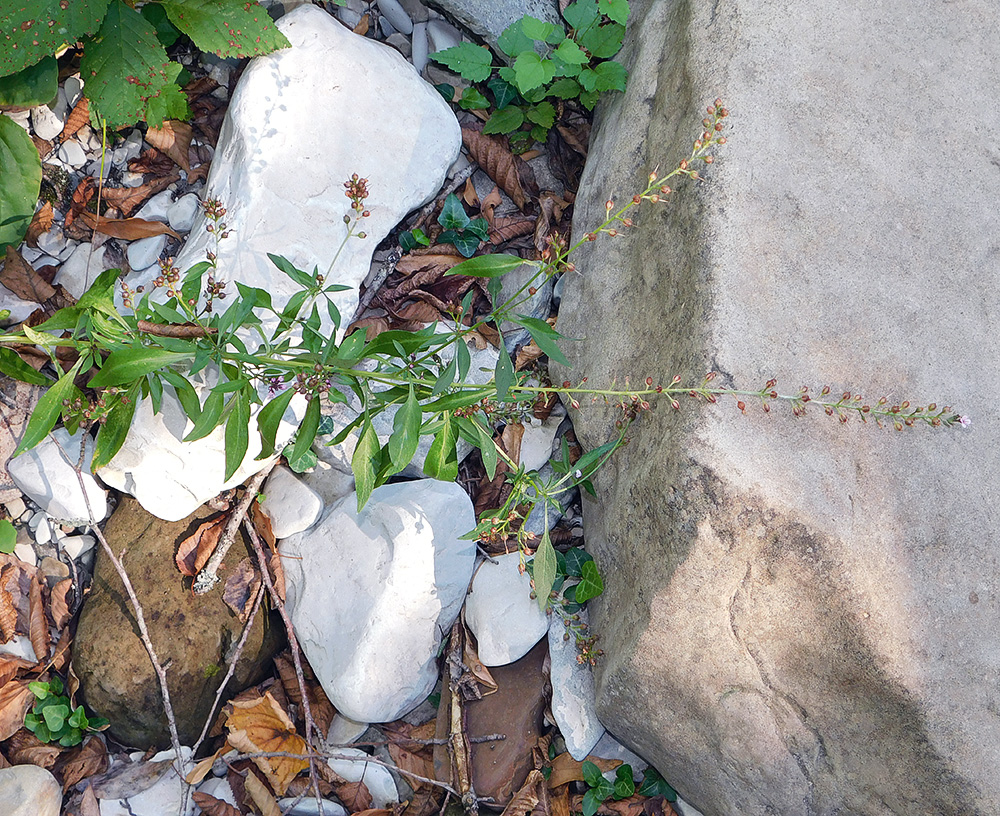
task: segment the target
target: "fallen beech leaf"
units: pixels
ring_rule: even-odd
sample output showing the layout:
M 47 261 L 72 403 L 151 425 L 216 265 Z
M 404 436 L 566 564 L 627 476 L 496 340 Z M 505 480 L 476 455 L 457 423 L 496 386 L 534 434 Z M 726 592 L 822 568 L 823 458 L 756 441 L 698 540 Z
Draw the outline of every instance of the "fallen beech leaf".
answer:
M 303 675 L 311 713 L 318 730 L 324 734 L 328 732 L 336 711 L 323 689 L 316 680 L 315 675 L 308 663 L 302 658 Z M 282 687 L 288 699 L 297 706 L 301 706 L 301 694 L 292 658 L 287 650 L 273 659 L 278 672 Z
M 372 809 L 373 800 L 367 786 L 361 781 L 356 782 L 345 782 L 334 785 L 334 792 L 349 813 L 353 814 Z
M 533 339 L 531 342 L 521 347 L 518 351 L 515 357 L 515 370 L 520 371 L 531 363 L 540 358 L 544 353 L 540 347 L 539 348 Z
M 70 655 L 71 636 L 69 626 L 62 629 L 59 639 L 53 650 L 52 656 L 49 661 L 49 666 L 56 671 L 60 672 L 64 671 Z
M 81 97 L 65 120 L 61 136 L 64 141 L 76 133 L 83 125 L 88 123 L 89 119 L 89 103 L 86 95 Z
M 128 164 L 130 171 L 145 174 L 149 173 L 157 176 L 164 176 L 171 173 L 176 172 L 174 160 L 153 147 L 143 152 L 139 156 L 129 160 Z
M 497 207 L 502 203 L 502 198 L 498 187 L 495 183 L 494 186 L 490 192 L 483 200 L 480 206 L 482 215 L 486 218 L 489 226 L 493 227 L 494 214 Z
M 605 816 L 646 816 L 644 808 L 646 803 L 646 797 L 634 796 L 627 799 L 617 801 L 609 799 L 602 803 L 597 812 Z
M 5 654 L 0 654 L 0 688 L 8 682 L 20 674 L 29 672 L 31 669 L 36 673 L 40 672 L 41 668 L 37 662 L 33 662 L 26 659 Z
M 215 549 L 228 519 L 228 514 L 223 514 L 213 519 L 201 523 L 195 532 L 182 541 L 175 556 L 175 563 L 182 574 L 191 577 L 195 577 L 208 561 Z
M 137 218 L 113 219 L 104 218 L 85 210 L 80 214 L 80 218 L 94 231 L 117 238 L 130 241 L 165 234 L 180 239 L 180 235 L 170 228 L 168 224 L 162 222 Z
M 34 145 L 35 146 L 41 160 L 44 161 L 49 157 L 55 146 L 53 142 L 42 138 L 36 135 L 32 135 L 31 140 Z
M 32 764 L 48 769 L 52 768 L 60 754 L 65 750 L 56 743 L 47 744 L 43 743 L 32 733 L 23 727 L 11 736 L 6 746 L 6 753 L 12 765 Z
M 70 609 L 66 598 L 73 585 L 72 579 L 66 578 L 56 583 L 50 591 L 49 604 L 49 611 L 53 624 L 59 630 L 63 630 L 70 618 Z
M 64 792 L 68 790 L 82 780 L 88 777 L 103 773 L 108 769 L 109 761 L 107 749 L 102 739 L 96 736 L 91 736 L 86 741 L 60 756 L 53 770 L 57 776 L 61 778 Z
M 437 245 L 425 248 L 423 252 L 416 250 L 410 252 L 400 258 L 396 265 L 396 271 L 406 275 L 429 269 L 439 270 L 442 275 L 452 267 L 466 259 L 454 248 L 450 245 Z
M 35 213 L 25 235 L 25 240 L 31 247 L 37 247 L 37 240 L 40 235 L 49 231 L 52 227 L 54 215 L 51 203 L 46 201 L 42 207 Z
M 66 214 L 64 221 L 64 227 L 70 227 L 75 219 L 85 208 L 96 192 L 94 178 L 90 176 L 85 176 L 78 184 L 72 194 L 70 207 Z
M 42 594 L 42 586 L 37 573 L 32 578 L 29 597 L 29 638 L 37 660 L 42 663 L 48 659 L 50 638 L 48 623 L 46 619 Z
M 8 642 L 16 635 L 17 610 L 13 600 L 12 594 L 0 584 L 0 635 L 4 644 Z
M 520 210 L 527 211 L 532 198 L 537 197 L 538 186 L 530 166 L 522 159 L 511 152 L 501 140 L 468 128 L 462 128 L 462 140 L 470 156 L 511 199 Z
M 25 715 L 33 703 L 34 696 L 28 687 L 28 681 L 12 680 L 0 687 L 0 741 L 6 740 L 22 728 Z
M 175 759 L 164 759 L 159 761 L 118 762 L 107 772 L 100 776 L 91 778 L 90 782 L 98 799 L 125 799 L 150 788 L 169 772 Z
M 156 178 L 135 188 L 103 188 L 102 198 L 110 206 L 116 207 L 121 211 L 123 216 L 128 216 L 140 207 L 152 196 L 168 187 L 170 183 L 177 181 L 180 177 L 179 173 L 173 172 L 168 175 Z
M 249 557 L 245 557 L 229 575 L 226 580 L 223 593 L 223 600 L 238 617 L 240 621 L 245 623 L 250 614 L 257 591 L 261 583 L 261 576 L 254 567 Z
M 463 189 L 462 198 L 469 207 L 479 207 L 479 199 L 475 187 L 472 182 L 471 178 L 467 178 Z
M 211 770 L 216 760 L 228 751 L 227 746 L 223 745 L 213 754 L 199 761 L 189 773 L 185 777 L 185 782 L 190 785 L 196 785 L 203 781 Z
M 433 759 L 429 756 L 423 756 L 408 749 L 390 740 L 387 749 L 393 761 L 401 771 L 417 774 L 426 778 L 434 778 L 434 772 Z M 415 792 L 430 787 L 429 783 L 426 783 L 404 774 L 403 777 L 407 783 Z
M 211 795 L 196 790 L 192 795 L 192 799 L 206 816 L 241 816 L 240 810 L 232 805 Z
M 263 783 L 251 772 L 247 774 L 245 781 L 245 789 L 258 809 L 260 810 L 261 816 L 281 816 L 281 812 L 274 798 Z
M 392 816 L 393 811 L 388 809 L 367 809 L 369 810 L 360 811 L 354 814 L 354 816 Z
M 255 528 L 260 536 L 268 545 L 271 552 L 275 552 L 277 548 L 277 540 L 273 533 L 270 518 L 262 511 L 260 502 L 256 501 L 252 503 L 250 514 Z
M 168 156 L 186 172 L 190 171 L 188 152 L 193 136 L 191 124 L 176 120 L 165 120 L 160 128 L 148 128 L 145 138 L 150 145 Z
M 496 246 L 515 238 L 535 232 L 536 226 L 540 219 L 535 218 L 512 216 L 514 217 L 496 216 L 487 233 L 490 243 Z
M 0 271 L 0 284 L 23 300 L 41 304 L 47 301 L 55 295 L 56 290 L 43 279 L 38 274 L 22 257 L 11 244 L 6 247 L 6 255 L 3 267 Z
M 479 659 L 477 650 L 472 643 L 472 639 L 466 626 L 466 634 L 464 639 L 463 662 L 471 674 L 485 689 L 480 693 L 484 696 L 497 692 L 499 687 L 487 668 Z M 463 628 L 465 625 L 463 616 Z M 518 442 L 518 450 L 520 445 Z
M 426 302 L 420 301 L 408 303 L 408 304 L 396 312 L 396 316 L 408 322 L 425 324 L 441 320 L 442 318 L 441 312 L 432 305 Z
M 255 700 L 232 702 L 232 712 L 227 716 L 226 726 L 229 731 L 229 743 L 235 748 L 245 753 L 280 752 L 303 754 L 308 750 L 305 741 L 297 734 L 293 723 L 269 691 Z M 256 757 L 252 760 L 265 774 L 271 786 L 279 797 L 283 795 L 292 779 L 309 765 L 307 760 L 288 757 Z
M 589 756 L 583 761 L 576 761 L 567 751 L 555 757 L 551 763 L 552 771 L 547 782 L 549 789 L 554 789 L 569 782 L 578 781 L 584 781 L 582 766 L 584 761 L 589 761 L 595 764 L 603 773 L 616 768 L 622 764 L 622 760 L 611 760 Z
M 402 811 L 402 816 L 430 816 L 437 813 L 441 810 L 443 796 L 444 792 L 439 789 L 429 788 L 428 789 L 417 791 L 406 806 Z
M 101 816 L 99 802 L 90 784 L 88 783 L 79 798 L 79 803 L 74 810 L 67 810 L 64 816 Z
M 567 144 L 582 157 L 586 158 L 588 154 L 588 145 L 590 133 L 590 126 L 573 128 L 562 125 L 557 125 L 557 130 Z
M 539 770 L 531 770 L 520 790 L 515 794 L 503 812 L 501 816 L 526 816 L 538 805 L 544 794 L 545 778 Z
M 279 552 L 275 551 L 269 557 L 268 562 L 268 566 L 270 570 L 275 591 L 283 603 L 286 599 L 286 588 L 284 571 Z

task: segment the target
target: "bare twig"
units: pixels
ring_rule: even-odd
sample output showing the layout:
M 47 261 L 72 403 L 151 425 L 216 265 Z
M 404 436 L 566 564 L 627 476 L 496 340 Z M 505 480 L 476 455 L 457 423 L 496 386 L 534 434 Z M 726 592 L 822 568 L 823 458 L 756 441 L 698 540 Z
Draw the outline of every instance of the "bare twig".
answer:
M 449 745 L 455 767 L 460 800 L 466 811 L 474 816 L 478 815 L 478 799 L 475 792 L 471 771 L 471 751 L 465 727 L 465 715 L 462 696 L 461 681 L 464 667 L 461 656 L 464 649 L 463 625 L 460 618 L 453 626 L 446 661 L 451 695 L 450 708 L 450 730 Z
M 214 328 L 206 328 L 193 323 L 175 324 L 161 324 L 143 320 L 138 320 L 137 329 L 144 333 L 155 336 L 171 338 L 198 338 L 216 334 L 218 330 Z
M 244 494 L 232 512 L 221 535 L 217 546 L 209 560 L 195 578 L 192 589 L 195 594 L 204 594 L 211 590 L 220 580 L 217 573 L 222 561 L 234 542 L 240 524 L 243 520 L 252 501 L 256 498 L 264 481 L 274 466 L 273 462 L 248 480 Z M 262 561 L 262 571 L 266 571 Z
M 391 250 L 367 288 L 359 300 L 359 304 L 352 319 L 351 325 L 361 317 L 396 266 L 402 255 L 401 247 L 397 246 Z

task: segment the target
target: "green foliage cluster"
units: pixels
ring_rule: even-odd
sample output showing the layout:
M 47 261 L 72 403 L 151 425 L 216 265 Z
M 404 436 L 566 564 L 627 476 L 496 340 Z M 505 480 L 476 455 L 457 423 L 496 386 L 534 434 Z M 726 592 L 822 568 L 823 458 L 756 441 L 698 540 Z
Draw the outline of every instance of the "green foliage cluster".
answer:
M 616 770 L 616 776 L 613 783 L 606 779 L 597 765 L 587 760 L 582 765 L 582 771 L 587 788 L 583 798 L 582 809 L 583 816 L 594 816 L 602 803 L 610 798 L 616 800 L 626 799 L 637 793 L 641 796 L 662 796 L 669 802 L 675 802 L 678 794 L 653 767 L 646 768 L 640 787 L 636 789 L 632 767 L 628 764 L 620 765 Z
M 482 217 L 472 219 L 468 216 L 460 200 L 455 194 L 451 192 L 445 200 L 437 222 L 445 229 L 438 237 L 439 242 L 453 244 L 465 258 L 471 258 L 478 248 L 480 243 L 487 240 L 488 222 Z
M 629 9 L 628 0 L 577 0 L 562 12 L 570 31 L 530 16 L 525 16 L 508 27 L 499 38 L 499 48 L 512 60 L 510 65 L 495 65 L 490 50 L 466 43 L 433 54 L 432 58 L 477 85 L 466 90 L 456 102 L 466 110 L 493 109 L 483 131 L 487 134 L 519 134 L 521 143 L 545 140 L 557 117 L 556 102 L 560 100 L 577 100 L 588 109 L 592 109 L 603 91 L 624 91 L 627 75 L 626 68 L 611 59 L 621 48 Z M 455 91 L 446 85 L 442 90 L 449 99 Z
M 29 683 L 29 688 L 36 698 L 33 708 L 25 716 L 25 727 L 35 735 L 41 743 L 57 742 L 64 747 L 71 747 L 80 744 L 86 731 L 98 731 L 108 726 L 110 722 L 104 718 L 96 717 L 88 718 L 82 705 L 72 709 L 70 699 L 63 693 L 64 689 L 63 684 L 59 677 L 53 676 L 49 682 L 36 681 Z
M 17 531 L 13 524 L 7 519 L 0 519 L 0 553 L 8 554 L 13 553 L 16 546 Z

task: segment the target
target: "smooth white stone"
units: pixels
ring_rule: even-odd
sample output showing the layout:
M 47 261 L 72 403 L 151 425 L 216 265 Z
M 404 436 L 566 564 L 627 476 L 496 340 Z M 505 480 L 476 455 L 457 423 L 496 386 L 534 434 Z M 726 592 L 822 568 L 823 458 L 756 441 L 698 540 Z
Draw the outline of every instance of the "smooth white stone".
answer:
M 11 518 L 15 518 L 16 519 L 23 515 L 26 509 L 26 506 L 22 498 L 18 497 L 10 500 L 4 503 L 4 507 L 7 511 Z
M 397 0 L 377 0 L 377 4 L 382 14 L 386 18 L 396 31 L 406 35 L 412 34 L 413 26 L 412 20 Z
M 55 276 L 54 282 L 60 285 L 76 298 L 80 298 L 105 268 L 104 263 L 105 245 L 94 249 L 89 241 L 76 246 L 70 255 L 61 266 Z
M 60 539 L 59 545 L 64 552 L 71 558 L 75 560 L 79 559 L 94 549 L 96 542 L 94 538 L 87 535 L 81 536 L 67 536 Z
M 372 797 L 373 808 L 386 808 L 399 801 L 398 792 L 391 774 L 387 767 L 368 761 L 372 758 L 362 750 L 354 748 L 342 748 L 332 752 L 341 757 L 357 757 L 357 760 L 328 758 L 328 764 L 334 772 L 349 782 L 363 781 Z
M 27 564 L 33 566 L 37 566 L 38 560 L 33 545 L 21 542 L 15 545 L 14 551 L 14 555 Z
M 548 642 L 550 658 L 550 678 L 552 689 L 551 712 L 565 740 L 567 749 L 574 759 L 582 761 L 589 755 L 605 732 L 604 727 L 597 718 L 595 684 L 593 670 L 589 664 L 582 664 L 577 661 L 578 652 L 575 638 L 559 617 L 554 617 L 548 633 Z M 588 620 L 587 612 L 585 608 L 578 613 L 585 624 Z M 563 638 L 568 631 L 570 636 L 568 641 Z
M 291 810 L 286 810 L 295 802 L 295 798 L 287 797 L 278 800 L 278 806 L 283 816 L 320 816 L 320 806 L 315 798 L 307 798 L 300 800 Z M 339 804 L 323 798 L 322 803 L 322 811 L 325 816 L 347 816 L 347 811 Z
M 313 529 L 281 541 L 289 610 L 298 638 L 319 680 L 337 711 L 358 722 L 389 722 L 418 705 L 433 690 L 437 677 L 437 655 L 442 639 L 461 609 L 475 560 L 474 543 L 459 538 L 476 525 L 471 500 L 456 483 L 423 480 L 385 485 L 375 490 L 360 514 L 354 493 L 330 508 Z
M 520 462 L 528 470 L 540 470 L 553 455 L 553 445 L 556 433 L 566 413 L 561 404 L 557 404 L 548 418 L 536 425 L 532 422 L 525 424 L 525 429 L 521 439 Z
M 48 543 L 52 540 L 53 536 L 51 524 L 49 518 L 45 518 L 40 521 L 34 532 L 35 542 L 40 545 L 44 545 Z
M 94 442 L 88 435 L 82 472 L 86 494 L 80 490 L 80 481 L 75 470 L 80 450 L 80 433 L 71 436 L 63 427 L 55 430 L 35 448 L 8 461 L 8 473 L 19 489 L 35 502 L 52 518 L 77 524 L 89 522 L 87 503 L 88 498 L 96 522 L 103 520 L 107 513 L 106 491 L 99 486 L 90 471 Z
M 84 147 L 77 141 L 72 139 L 63 143 L 57 152 L 57 155 L 64 164 L 74 169 L 82 168 L 87 162 L 88 158 Z
M 31 517 L 28 522 L 28 530 L 33 533 L 38 529 L 42 522 L 47 520 L 46 514 L 42 511 L 36 511 Z
M 30 117 L 33 130 L 37 136 L 48 141 L 55 139 L 63 130 L 65 115 L 60 117 L 45 104 L 31 109 Z
M 338 713 L 333 719 L 327 737 L 327 743 L 332 746 L 347 745 L 358 739 L 367 731 L 369 724 L 355 721 Z
M 497 564 L 484 560 L 477 570 L 465 605 L 465 622 L 477 638 L 479 659 L 486 667 L 504 665 L 520 659 L 547 633 L 550 619 L 531 596 L 530 575 L 519 572 L 520 554 L 516 552 L 496 557 Z
M 0 770 L 0 812 L 7 816 L 59 816 L 62 805 L 62 786 L 52 773 L 41 767 L 29 764 L 22 764 Z
M 136 217 L 164 222 L 168 221 L 167 212 L 174 202 L 172 190 L 164 190 L 150 198 L 136 214 Z
M 270 519 L 272 533 L 280 540 L 308 529 L 318 520 L 324 509 L 323 501 L 317 493 L 297 478 L 289 468 L 282 466 L 277 466 L 268 477 L 263 488 L 264 499 L 260 504 L 261 511 Z
M 26 131 L 30 133 L 32 129 L 30 125 L 30 112 L 26 110 L 24 111 L 12 112 L 8 112 L 4 114 L 14 121 Z
M 191 797 L 185 782 L 171 766 L 157 782 L 147 789 L 131 796 L 127 800 L 105 799 L 99 800 L 101 816 L 189 816 L 193 816 L 198 810 Z M 188 773 L 193 765 L 190 748 L 182 745 L 181 752 L 184 762 L 184 772 Z M 149 761 L 176 760 L 176 755 L 172 749 L 156 753 Z M 129 755 L 133 761 L 138 761 L 143 757 L 143 752 L 135 752 Z M 181 801 L 186 801 L 186 807 L 181 809 Z
M 462 42 L 461 34 L 456 28 L 441 20 L 430 20 L 427 24 L 427 33 L 431 53 L 441 51 L 458 45 Z
M 140 271 L 148 268 L 156 263 L 166 243 L 166 234 L 160 234 L 131 242 L 126 251 L 129 263 L 133 270 Z
M 642 774 L 649 765 L 645 760 L 620 743 L 609 733 L 605 732 L 591 753 L 595 757 L 599 758 L 620 760 L 632 768 L 634 779 L 638 780 L 642 778 Z M 616 770 L 611 770 L 604 773 L 604 777 L 613 783 L 616 774 Z
M 15 635 L 11 640 L 4 644 L 0 644 L 0 654 L 3 654 L 33 662 L 37 660 L 34 650 L 27 635 Z
M 44 253 L 56 257 L 65 249 L 67 242 L 66 238 L 61 227 L 54 225 L 51 229 L 46 232 L 39 235 L 36 241 L 37 248 Z
M 167 218 L 171 228 L 178 232 L 189 232 L 200 209 L 200 199 L 196 194 L 190 193 L 179 198 L 167 209 Z
M 411 40 L 412 53 L 411 54 L 411 62 L 416 71 L 422 74 L 428 62 L 428 48 L 427 25 L 426 21 L 414 24 Z
M 198 787 L 198 791 L 210 795 L 235 807 L 238 805 L 236 798 L 228 781 L 225 777 L 216 777 L 212 776 L 202 782 Z
M 31 263 L 32 268 L 37 270 L 48 265 L 59 265 L 59 260 L 49 255 L 42 254 L 38 256 Z

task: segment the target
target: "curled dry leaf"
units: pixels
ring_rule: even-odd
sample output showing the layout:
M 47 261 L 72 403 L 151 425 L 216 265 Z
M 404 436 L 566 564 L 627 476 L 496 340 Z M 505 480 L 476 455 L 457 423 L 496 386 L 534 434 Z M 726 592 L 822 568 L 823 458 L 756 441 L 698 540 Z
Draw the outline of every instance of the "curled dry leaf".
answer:
M 255 528 L 260 536 L 267 544 L 271 552 L 275 552 L 277 548 L 277 540 L 273 532 L 270 519 L 261 508 L 260 502 L 254 501 L 251 506 L 250 516 Z
M 575 760 L 567 751 L 555 757 L 551 763 L 552 771 L 548 780 L 549 789 L 554 789 L 569 782 L 584 781 L 582 768 L 583 762 Z M 595 764 L 603 773 L 616 768 L 622 764 L 622 760 L 612 760 L 588 756 L 585 761 L 589 761 Z
M 569 785 L 563 785 L 549 791 L 549 804 L 551 816 L 571 816 Z
M 118 208 L 124 216 L 128 216 L 144 204 L 151 196 L 164 190 L 173 182 L 179 180 L 180 176 L 178 172 L 172 172 L 167 175 L 156 178 L 135 188 L 103 188 L 102 199 L 110 206 Z
M 232 805 L 211 795 L 198 791 L 192 793 L 192 798 L 194 802 L 201 810 L 205 816 L 241 816 L 240 810 Z
M 501 816 L 526 816 L 533 811 L 546 794 L 544 777 L 539 770 L 532 770 L 528 775 L 524 784 L 521 788 L 513 797 L 503 812 Z
M 175 556 L 175 562 L 180 572 L 186 576 L 193 577 L 204 567 L 214 551 L 228 519 L 228 514 L 223 514 L 215 518 L 201 523 L 195 532 L 182 541 Z
M 56 294 L 56 290 L 41 277 L 21 256 L 12 245 L 7 245 L 4 266 L 0 272 L 0 284 L 23 300 L 41 304 L 46 302 Z
M 188 154 L 193 135 L 192 127 L 188 123 L 176 120 L 165 120 L 160 128 L 148 128 L 145 138 L 150 145 L 168 156 L 186 172 L 191 171 Z
M 25 239 L 29 246 L 37 247 L 37 240 L 40 235 L 49 231 L 53 225 L 54 213 L 51 202 L 46 201 L 44 204 L 34 215 L 26 233 Z
M 502 202 L 502 198 L 498 186 L 495 184 L 491 191 L 483 200 L 481 204 L 481 214 L 486 219 L 489 226 L 493 228 L 495 210 Z
M 47 660 L 49 653 L 49 643 L 50 639 L 48 623 L 45 614 L 42 587 L 38 572 L 36 572 L 31 581 L 29 596 L 29 638 L 37 660 L 42 663 Z
M 369 789 L 363 781 L 351 782 L 345 782 L 334 785 L 334 793 L 348 811 L 352 814 L 371 810 L 373 802 Z
M 465 633 L 463 655 L 463 662 L 474 679 L 483 687 L 480 691 L 480 696 L 486 696 L 498 691 L 498 685 L 486 667 L 479 658 L 477 649 L 473 644 L 473 639 L 468 629 L 465 625 L 463 616 L 462 625 L 466 629 Z
M 16 635 L 17 613 L 17 609 L 14 603 L 12 594 L 5 588 L 3 588 L 3 582 L 0 580 L 0 635 L 4 644 L 8 642 Z
M 216 760 L 222 756 L 229 750 L 227 746 L 223 745 L 213 754 L 199 761 L 185 777 L 185 782 L 190 785 L 196 785 L 203 781 L 211 770 Z
M 361 18 L 352 30 L 356 34 L 363 37 L 367 34 L 370 26 L 370 15 L 366 13 Z
M 7 740 L 22 728 L 25 715 L 34 701 L 34 696 L 28 687 L 28 680 L 10 680 L 0 688 L 0 741 Z
M 514 216 L 510 217 L 502 216 L 495 216 L 488 232 L 488 236 L 490 243 L 496 246 L 521 236 L 531 234 L 536 231 L 536 224 L 541 222 L 541 218 L 535 218 Z
M 81 96 L 71 112 L 66 118 L 61 136 L 63 140 L 67 139 L 79 131 L 89 120 L 89 102 L 86 96 Z
M 38 663 L 18 657 L 6 654 L 0 654 L 0 688 L 14 678 L 20 675 L 26 674 L 32 671 L 36 674 L 42 670 Z
M 158 176 L 165 176 L 176 172 L 173 160 L 155 148 L 151 148 L 143 152 L 139 156 L 129 160 L 128 164 L 130 171 L 145 174 L 149 173 Z
M 530 166 L 522 159 L 511 152 L 501 140 L 468 128 L 462 128 L 462 140 L 471 157 L 513 201 L 518 208 L 525 212 L 529 207 L 531 199 L 537 197 L 538 186 Z
M 50 591 L 49 604 L 49 611 L 52 622 L 58 630 L 62 630 L 69 621 L 71 614 L 67 596 L 73 588 L 73 581 L 69 577 L 56 583 Z
M 269 691 L 255 700 L 232 702 L 232 712 L 227 716 L 226 726 L 229 731 L 229 743 L 236 749 L 245 753 L 280 752 L 303 754 L 307 751 L 305 740 L 297 734 L 293 723 Z M 254 757 L 253 762 L 263 771 L 271 786 L 279 796 L 283 795 L 292 779 L 309 765 L 307 760 L 290 757 Z
M 240 561 L 235 570 L 229 574 L 226 580 L 223 593 L 223 600 L 239 618 L 241 622 L 245 623 L 249 616 L 258 590 L 262 582 L 260 574 L 254 567 L 250 558 L 246 557 Z
M 244 782 L 246 792 L 250 797 L 262 816 L 281 816 L 281 812 L 274 798 L 263 783 L 251 772 L 249 771 Z
M 32 764 L 48 769 L 52 768 L 60 754 L 66 750 L 57 744 L 59 743 L 48 744 L 41 742 L 33 733 L 23 728 L 11 736 L 6 746 L 6 754 L 12 765 Z
M 462 200 L 468 205 L 472 207 L 479 207 L 479 198 L 470 176 L 466 181 L 463 189 Z
M 163 222 L 136 218 L 112 219 L 99 217 L 95 214 L 85 210 L 80 214 L 80 218 L 94 231 L 117 238 L 130 241 L 165 234 L 180 239 L 180 235 Z
M 78 184 L 74 190 L 71 197 L 71 205 L 65 216 L 64 223 L 64 227 L 70 227 L 75 219 L 85 208 L 96 192 L 94 178 L 90 176 L 85 176 Z
M 97 736 L 91 736 L 86 741 L 60 756 L 53 769 L 57 777 L 61 778 L 64 792 L 68 790 L 82 780 L 98 774 L 102 774 L 108 769 L 109 763 L 108 752 L 103 740 Z
M 544 353 L 540 347 L 533 341 L 521 347 L 518 351 L 515 357 L 515 370 L 520 371 L 541 357 Z
M 42 161 L 48 158 L 54 147 L 54 143 L 51 141 L 43 139 L 36 135 L 32 135 L 31 140 L 35 147 Z
M 90 782 L 98 799 L 125 799 L 150 788 L 171 770 L 174 759 L 164 759 L 159 761 L 118 762 L 107 772 L 100 776 L 91 778 Z

